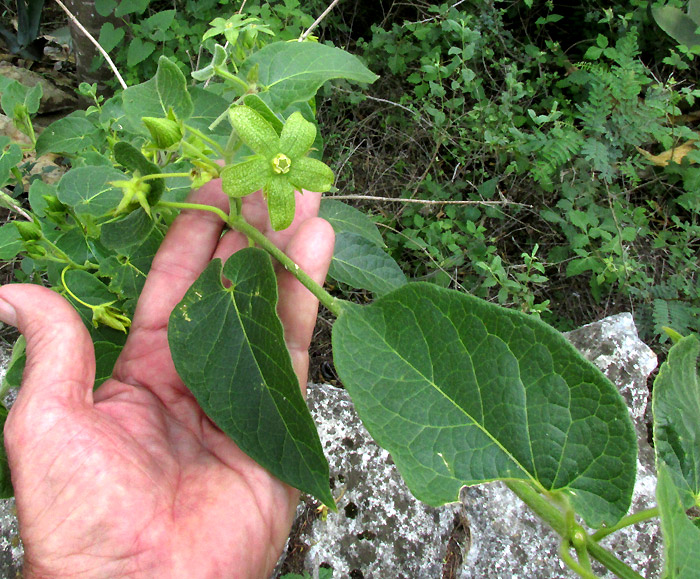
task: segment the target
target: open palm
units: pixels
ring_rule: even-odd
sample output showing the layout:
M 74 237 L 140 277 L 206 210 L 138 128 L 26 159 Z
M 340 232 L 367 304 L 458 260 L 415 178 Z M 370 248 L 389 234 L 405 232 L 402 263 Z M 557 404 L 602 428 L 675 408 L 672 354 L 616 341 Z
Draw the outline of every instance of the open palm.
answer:
M 167 325 L 170 312 L 212 258 L 225 258 L 249 243 L 235 231 L 221 236 L 222 221 L 208 211 L 185 211 L 176 219 L 155 258 L 135 314 L 130 334 L 112 377 L 93 393 L 95 361 L 91 339 L 75 311 L 62 297 L 40 286 L 10 285 L 0 288 L 0 319 L 18 326 L 27 339 L 28 360 L 20 393 L 5 426 L 5 439 L 15 488 L 20 529 L 25 548 L 25 577 L 61 577 L 266 578 L 274 566 L 286 539 L 298 497 L 297 491 L 279 481 L 250 459 L 207 418 L 175 372 L 167 341 Z M 259 193 L 244 199 L 244 215 L 319 283 L 324 279 L 332 252 L 333 236 L 330 226 L 317 217 L 319 194 L 297 195 L 297 215 L 291 227 L 283 232 L 271 232 L 263 199 Z M 285 270 L 278 274 L 280 301 L 278 308 L 285 330 L 285 337 L 302 389 L 307 382 L 308 353 L 318 302 Z M 196 193 L 191 201 L 228 208 L 218 182 L 211 182 Z

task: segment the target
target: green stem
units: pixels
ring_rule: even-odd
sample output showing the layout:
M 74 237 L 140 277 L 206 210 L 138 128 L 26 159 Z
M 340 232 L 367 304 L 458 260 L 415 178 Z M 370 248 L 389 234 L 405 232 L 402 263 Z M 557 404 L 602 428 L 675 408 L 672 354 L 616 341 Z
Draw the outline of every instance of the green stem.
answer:
M 224 149 L 215 141 L 200 131 L 188 125 L 185 125 L 186 130 L 187 130 L 197 136 L 197 137 L 210 144 L 217 152 L 222 158 L 225 154 Z
M 234 216 L 230 222 L 230 226 L 244 234 L 272 256 L 278 261 L 291 273 L 330 311 L 337 317 L 341 312 L 341 308 L 340 301 L 329 294 L 284 253 L 269 240 L 256 228 L 249 224 L 240 216 Z
M 226 224 L 231 225 L 229 216 L 219 208 L 208 205 L 183 202 L 161 201 L 158 202 L 157 207 L 170 207 L 180 209 L 192 209 L 212 212 L 221 218 Z
M 218 177 L 221 167 L 216 162 L 210 159 L 203 154 L 202 154 L 200 150 L 185 141 L 182 141 L 181 145 L 183 152 L 190 156 L 199 160 L 214 170 L 214 174 Z
M 173 173 L 162 173 L 145 175 L 139 178 L 140 181 L 147 181 L 156 179 L 160 179 L 184 177 L 190 177 L 193 175 L 189 172 L 177 172 Z
M 232 82 L 242 89 L 244 94 L 250 89 L 249 85 L 244 81 L 238 77 L 232 74 L 224 68 L 219 67 L 215 67 L 214 70 L 216 74 L 223 78 Z
M 49 246 L 61 263 L 67 263 L 71 267 L 75 269 L 83 270 L 87 270 L 96 268 L 95 264 L 89 264 L 93 267 L 78 264 L 56 245 L 45 237 L 42 237 L 40 242 Z
M 564 514 L 542 496 L 529 484 L 523 481 L 509 480 L 504 483 L 541 518 L 562 537 L 567 537 L 568 530 Z M 643 577 L 596 542 L 592 537 L 587 535 L 586 546 L 589 554 L 621 579 L 644 579 Z
M 585 579 L 596 579 L 597 576 L 580 564 L 571 556 L 570 551 L 571 546 L 567 540 L 563 540 L 560 546 L 559 555 L 566 565 L 581 577 Z
M 650 509 L 644 510 L 625 517 L 618 522 L 615 526 L 602 528 L 595 532 L 591 537 L 595 541 L 599 541 L 605 537 L 621 529 L 659 516 L 659 511 L 658 506 Z

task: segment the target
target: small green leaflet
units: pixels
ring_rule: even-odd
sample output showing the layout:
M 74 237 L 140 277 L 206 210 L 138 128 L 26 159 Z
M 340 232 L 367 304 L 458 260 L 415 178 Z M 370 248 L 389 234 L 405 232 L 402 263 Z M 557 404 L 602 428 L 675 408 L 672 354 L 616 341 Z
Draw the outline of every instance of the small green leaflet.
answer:
M 97 170 L 93 167 L 80 167 L 69 170 L 61 179 L 57 188 L 57 196 L 60 201 L 72 208 L 78 213 L 84 213 L 95 216 L 102 216 L 106 214 L 117 206 L 122 197 L 121 190 L 111 185 L 110 182 L 128 179 L 123 173 L 115 169 L 103 168 Z
M 142 132 L 147 133 L 147 131 L 141 122 L 141 117 L 153 117 L 162 118 L 166 117 L 171 107 L 179 120 L 187 120 L 193 112 L 193 104 L 187 89 L 187 81 L 177 65 L 162 55 L 158 62 L 158 67 L 155 77 L 141 84 L 127 88 L 122 94 L 124 110 L 127 118 L 134 127 L 139 127 Z
M 132 67 L 138 65 L 151 55 L 155 51 L 156 46 L 153 42 L 141 40 L 140 38 L 136 37 L 131 40 L 127 53 L 127 66 Z
M 231 283 L 230 289 L 223 286 L 221 260 L 214 260 L 204 271 L 172 313 L 168 327 L 169 344 L 176 369 L 207 415 L 248 455 L 283 481 L 318 498 L 330 507 L 335 507 L 329 484 L 329 470 L 315 426 L 302 396 L 284 340 L 283 328 L 276 311 L 277 283 L 270 259 L 261 249 L 249 248 L 235 253 L 223 266 L 223 274 Z
M 405 275 L 392 257 L 374 243 L 365 237 L 350 232 L 341 232 L 336 235 L 334 254 L 329 270 L 329 276 L 336 280 L 350 285 L 355 288 L 359 288 L 369 290 L 377 296 L 383 295 L 401 286 L 407 282 Z
M 13 178 L 11 172 L 14 167 L 23 160 L 23 154 L 19 145 L 13 142 L 11 143 L 9 138 L 5 136 L 0 136 L 0 186 L 4 186 L 6 184 Z
M 423 283 L 409 283 L 364 307 L 347 304 L 333 326 L 333 349 L 336 368 L 371 436 L 390 452 L 407 485 L 417 498 L 433 506 L 456 501 L 461 487 L 501 479 L 531 480 L 548 491 L 565 493 L 590 527 L 616 523 L 628 510 L 634 486 L 637 444 L 628 410 L 621 395 L 593 364 L 584 359 L 555 329 L 520 312 L 499 307 L 469 295 Z
M 258 84 L 264 88 L 259 96 L 268 102 L 274 111 L 283 111 L 293 103 L 312 99 L 318 90 L 326 81 L 337 78 L 342 78 L 352 81 L 366 83 L 373 83 L 378 77 L 363 65 L 358 58 L 340 49 L 320 43 L 302 42 L 274 42 L 254 53 L 243 63 L 240 73 L 241 78 L 246 79 L 249 71 L 257 65 L 259 69 Z
M 700 531 L 687 516 L 678 489 L 674 484 L 674 479 L 668 466 L 659 461 L 656 495 L 660 513 L 662 534 L 664 541 L 664 557 L 665 561 L 663 579 L 697 579 L 700 566 Z
M 654 420 L 654 439 L 657 462 L 665 464 L 685 507 L 689 508 L 700 504 L 700 424 L 700 384 L 698 378 L 696 362 L 700 351 L 700 343 L 697 337 L 692 335 L 682 339 L 672 347 L 654 382 L 652 394 L 652 405 Z

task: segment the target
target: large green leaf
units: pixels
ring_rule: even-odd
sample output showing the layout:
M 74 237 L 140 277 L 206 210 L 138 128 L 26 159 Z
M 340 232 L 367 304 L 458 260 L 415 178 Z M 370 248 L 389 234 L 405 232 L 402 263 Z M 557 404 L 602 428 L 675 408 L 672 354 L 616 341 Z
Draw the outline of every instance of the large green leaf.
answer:
M 540 321 L 516 311 L 501 308 L 474 297 L 426 283 L 410 283 L 366 306 L 346 306 L 333 327 L 333 348 L 335 365 L 366 427 L 378 443 L 389 451 L 407 484 L 416 497 L 432 506 L 457 501 L 460 487 L 501 479 L 527 479 L 549 491 L 567 493 L 576 509 L 591 527 L 613 524 L 626 513 L 631 500 L 636 468 L 636 441 L 633 427 L 621 395 L 593 364 L 584 359 L 558 332 Z
M 124 111 L 128 119 L 134 127 L 142 127 L 142 132 L 147 133 L 147 131 L 140 121 L 144 117 L 164 118 L 171 108 L 180 120 L 187 120 L 193 112 L 193 104 L 187 89 L 187 83 L 185 77 L 176 64 L 171 61 L 166 57 L 162 56 L 159 60 L 156 75 L 151 79 L 141 84 L 127 88 L 122 94 Z
M 84 117 L 84 112 L 80 111 L 56 121 L 47 127 L 37 139 L 36 152 L 39 156 L 51 152 L 57 153 L 72 154 L 84 151 L 95 145 L 98 134 L 98 130 L 93 123 Z
M 138 208 L 123 218 L 104 224 L 101 229 L 101 241 L 105 247 L 115 250 L 121 250 L 142 243 L 150 234 L 154 227 L 154 222 L 145 212 L 142 208 Z
M 367 289 L 378 296 L 388 293 L 406 283 L 406 277 L 396 262 L 381 248 L 367 238 L 354 233 L 347 233 L 343 232 L 336 235 L 334 254 L 329 270 L 329 276 L 338 281 L 348 284 L 355 288 Z
M 682 44 L 690 48 L 696 45 L 700 45 L 700 35 L 695 33 L 700 23 L 695 21 L 688 15 L 678 8 L 673 6 L 655 6 L 650 9 L 653 16 L 660 28 L 680 44 Z
M 86 271 L 73 269 L 66 272 L 64 276 L 65 284 L 72 294 L 76 296 L 83 302 L 93 306 L 97 306 L 117 301 L 117 296 L 110 292 L 107 286 L 93 275 Z
M 674 478 L 669 468 L 663 463 L 658 463 L 658 477 L 656 493 L 658 506 L 660 511 L 662 533 L 664 541 L 664 557 L 665 561 L 663 579 L 697 579 L 700 566 L 700 531 L 687 516 L 678 489 L 674 484 Z
M 696 336 L 689 336 L 681 340 L 670 349 L 666 362 L 662 366 L 654 383 L 652 405 L 654 420 L 654 435 L 655 449 L 658 461 L 666 464 L 686 508 L 699 504 L 700 494 L 700 384 L 698 378 L 696 362 L 700 351 L 700 343 Z
M 307 101 L 315 96 L 317 91 L 326 81 L 336 78 L 340 78 L 363 83 L 373 83 L 378 77 L 363 65 L 358 58 L 338 48 L 318 43 L 301 42 L 274 42 L 254 53 L 242 64 L 240 76 L 245 79 L 253 67 L 258 66 L 258 84 L 263 88 L 259 95 L 268 102 L 274 111 L 283 111 L 294 102 Z
M 208 266 L 172 313 L 168 328 L 170 348 L 177 371 L 209 417 L 251 457 L 283 481 L 322 500 L 328 506 L 334 505 L 329 486 L 329 470 L 315 426 L 301 394 L 284 340 L 283 327 L 276 313 L 277 293 L 276 279 L 270 259 L 262 250 L 251 248 L 236 252 L 224 265 L 223 274 L 232 283 L 229 288 L 223 286 L 221 260 L 215 260 Z
M 93 167 L 80 167 L 69 170 L 61 179 L 57 188 L 57 196 L 60 201 L 72 208 L 78 213 L 83 213 L 95 216 L 101 216 L 116 208 L 122 197 L 122 193 L 120 189 L 111 185 L 111 182 L 128 179 L 123 173 L 115 169 L 101 168 L 97 170 Z
M 377 228 L 376 224 L 364 213 L 355 208 L 340 201 L 328 198 L 321 201 L 319 216 L 327 220 L 333 227 L 336 234 L 341 233 L 354 233 L 361 236 L 382 248 L 386 247 L 382 237 Z

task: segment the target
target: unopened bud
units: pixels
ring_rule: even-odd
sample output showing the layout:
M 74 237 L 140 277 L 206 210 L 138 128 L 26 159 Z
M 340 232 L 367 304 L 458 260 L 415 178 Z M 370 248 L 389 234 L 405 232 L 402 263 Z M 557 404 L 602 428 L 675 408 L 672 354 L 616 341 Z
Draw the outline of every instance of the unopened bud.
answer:
M 151 137 L 156 146 L 161 149 L 166 149 L 179 143 L 183 137 L 182 129 L 177 121 L 165 118 L 147 117 L 143 117 L 142 120 L 151 134 Z

